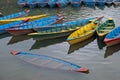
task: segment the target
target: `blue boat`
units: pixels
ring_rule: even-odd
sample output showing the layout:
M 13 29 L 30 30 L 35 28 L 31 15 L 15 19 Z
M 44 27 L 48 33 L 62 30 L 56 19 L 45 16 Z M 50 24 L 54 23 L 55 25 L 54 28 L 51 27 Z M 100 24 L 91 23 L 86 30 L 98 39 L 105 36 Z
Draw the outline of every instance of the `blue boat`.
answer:
M 48 3 L 49 7 L 51 8 L 56 7 L 56 1 L 58 0 L 49 0 Z
M 57 2 L 56 3 L 59 8 L 61 8 L 67 6 L 69 2 L 67 1 L 69 0 L 57 0 Z
M 34 54 L 25 52 L 21 52 L 17 51 L 13 50 L 15 51 L 11 51 L 11 54 L 18 57 L 19 58 L 27 62 L 35 65 L 40 67 L 44 67 L 54 69 L 63 70 L 67 70 L 72 72 L 73 71 L 87 73 L 89 72 L 89 69 L 84 67 L 82 67 L 78 65 L 64 60 L 49 56 L 45 55 L 38 54 Z
M 39 28 L 34 28 L 34 30 L 38 31 L 33 33 L 27 34 L 30 36 L 34 39 L 37 40 L 41 40 L 50 39 L 62 37 L 70 35 L 71 33 L 83 26 L 89 23 L 91 19 L 92 20 L 96 18 L 87 18 L 89 19 L 84 19 L 73 21 L 66 22 L 64 23 L 51 25 L 44 28 L 45 27 L 41 28 L 43 27 Z
M 6 24 L 2 25 L 0 25 L 0 34 L 6 33 L 6 29 L 14 27 L 16 27 L 21 24 L 25 22 L 24 20 L 20 20 L 22 21 L 18 21 Z
M 112 46 L 116 44 L 120 43 L 120 26 L 119 26 L 114 29 L 108 34 L 106 36 L 104 40 L 104 42 L 105 42 L 107 46 Z
M 43 32 L 50 29 L 61 28 L 65 26 L 66 26 L 66 29 L 71 27 L 72 26 L 76 26 L 74 27 L 81 26 L 82 26 L 88 23 L 89 23 L 89 21 L 94 19 L 96 18 L 88 18 L 86 19 L 82 19 L 71 21 L 66 22 L 57 24 L 51 25 L 45 27 L 41 27 L 35 28 L 33 29 L 38 32 L 44 31 Z
M 114 0 L 105 0 L 106 7 L 107 6 L 109 7 L 112 6 L 112 1 Z
M 27 0 L 18 0 L 17 4 L 21 7 L 26 7 L 27 5 Z
M 17 36 L 18 35 L 22 35 L 27 34 L 33 32 L 34 32 L 33 28 L 44 27 L 46 27 L 48 25 L 58 23 L 62 21 L 63 20 L 63 16 L 54 15 L 56 16 L 51 16 L 46 18 L 42 18 L 42 19 L 31 22 L 30 22 L 23 24 L 19 25 L 19 27 L 7 29 L 7 33 L 8 32 L 13 35 Z
M 46 7 L 48 3 L 49 0 L 38 0 L 39 3 L 38 4 L 39 7 Z
M 99 6 L 104 6 L 105 4 L 105 0 L 96 0 L 96 5 Z
M 37 7 L 37 1 L 39 0 L 28 0 L 27 3 L 30 8 L 34 8 Z
M 8 15 L 1 17 L 0 16 L 0 20 L 6 20 L 7 19 L 20 17 L 25 16 L 28 12 L 29 14 L 29 10 L 25 11 L 23 11 L 16 13 Z
M 80 7 L 82 2 L 82 0 L 70 0 L 70 4 L 74 7 Z
M 83 0 L 83 5 L 87 6 L 85 7 L 95 8 L 96 1 L 94 0 Z
M 119 6 L 120 4 L 120 0 L 113 0 L 113 2 L 112 2 L 114 6 Z

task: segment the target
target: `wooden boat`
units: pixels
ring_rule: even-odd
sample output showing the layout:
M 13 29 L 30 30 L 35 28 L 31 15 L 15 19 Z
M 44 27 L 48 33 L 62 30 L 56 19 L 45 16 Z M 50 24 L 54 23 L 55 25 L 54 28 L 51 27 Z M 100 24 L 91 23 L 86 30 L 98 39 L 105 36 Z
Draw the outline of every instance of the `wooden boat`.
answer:
M 39 0 L 38 6 L 40 7 L 44 7 L 47 6 L 49 0 Z
M 114 0 L 105 0 L 105 4 L 109 7 L 112 6 L 112 1 Z
M 32 8 L 33 8 L 37 7 L 38 0 L 29 0 L 26 2 L 29 7 Z
M 0 21 L 3 20 L 7 20 L 8 19 L 20 17 L 24 16 L 30 12 L 29 10 L 25 10 L 27 11 L 23 11 L 16 13 L 15 13 L 1 17 L 0 16 Z
M 97 30 L 97 36 L 98 34 L 99 38 L 103 39 L 105 36 L 115 28 L 115 24 L 113 19 L 111 18 L 110 18 L 103 23 L 97 27 L 96 32 Z
M 7 24 L 1 25 L 0 26 L 0 34 L 6 33 L 6 29 L 14 27 L 16 27 L 21 24 L 29 20 L 19 20 L 21 21 L 12 22 Z
M 66 0 L 57 0 L 57 2 L 56 3 L 59 8 L 60 8 L 64 7 L 68 5 L 68 1 Z
M 19 58 L 25 61 L 35 65 L 37 66 L 49 68 L 53 69 L 64 70 L 74 71 L 79 72 L 88 73 L 89 71 L 89 69 L 84 67 L 82 67 L 78 65 L 64 60 L 49 56 L 37 54 L 35 54 L 24 52 L 15 51 L 11 51 L 11 54 L 18 57 Z
M 80 7 L 82 2 L 82 0 L 70 0 L 70 4 L 74 7 Z
M 104 41 L 108 47 L 109 46 L 110 46 L 120 43 L 120 26 L 119 26 L 114 29 L 108 34 L 106 36 L 104 40 Z
M 58 0 L 49 0 L 48 3 L 49 7 L 51 8 L 56 7 L 56 1 Z
M 21 7 L 26 7 L 27 5 L 27 0 L 18 0 L 17 4 Z
M 94 19 L 96 18 L 90 18 L 86 19 L 75 21 L 66 22 L 61 24 L 52 25 L 46 28 L 47 27 L 45 27 L 44 31 L 42 27 L 41 31 L 39 27 L 39 29 L 33 29 L 38 31 L 37 32 L 28 34 L 30 36 L 34 39 L 37 40 L 37 39 L 41 40 L 55 38 L 66 36 L 67 36 L 73 32 L 74 31 L 80 28 L 80 27 L 89 23 L 89 21 Z
M 35 21 L 32 23 L 32 22 L 20 25 L 19 27 L 7 29 L 7 33 L 8 32 L 13 35 L 15 36 L 20 35 L 28 34 L 29 33 L 34 32 L 33 28 L 42 27 L 44 27 L 48 25 L 58 23 L 62 21 L 63 20 L 63 16 L 62 16 L 54 15 L 56 16 L 52 16 L 45 18 L 43 18 L 39 20 Z
M 82 25 L 81 26 L 86 24 L 90 22 L 92 20 L 96 18 L 97 17 L 94 17 L 92 18 L 80 19 L 72 21 L 65 22 L 63 23 L 51 25 L 50 26 L 42 27 L 34 28 L 34 30 L 38 32 L 50 29 L 56 28 L 57 27 L 58 28 L 64 26 L 62 27 L 66 26 L 74 26 L 74 25 L 78 26 Z M 68 28 L 69 28 L 70 27 L 68 27 Z
M 95 32 L 95 31 L 98 26 L 100 22 L 101 18 L 103 18 L 104 17 L 100 17 L 100 18 L 98 18 L 94 20 L 90 23 L 86 25 L 75 31 L 71 34 L 69 36 L 67 39 L 67 42 L 71 45 L 81 42 L 93 36 Z
M 83 5 L 84 5 L 91 8 L 95 8 L 96 0 L 83 0 L 82 3 L 83 1 Z
M 42 15 L 37 15 L 24 17 L 11 19 L 4 20 L 0 20 L 0 23 L 3 24 L 4 24 L 17 21 L 22 20 L 29 19 L 31 20 L 29 21 L 34 20 L 45 17 L 48 15 L 46 14 L 40 14 Z
M 114 6 L 119 6 L 120 4 L 120 0 L 113 0 L 112 2 Z
M 105 5 L 105 0 L 96 0 L 96 4 L 99 8 L 99 5 L 101 7 Z

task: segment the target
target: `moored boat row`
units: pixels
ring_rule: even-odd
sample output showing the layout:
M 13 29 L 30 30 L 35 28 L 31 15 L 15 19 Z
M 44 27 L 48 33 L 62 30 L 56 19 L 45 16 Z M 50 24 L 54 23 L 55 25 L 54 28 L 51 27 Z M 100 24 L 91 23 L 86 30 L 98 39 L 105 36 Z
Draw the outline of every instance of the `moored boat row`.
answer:
M 115 27 L 115 23 L 113 19 L 111 18 L 108 19 L 102 23 L 101 24 L 101 20 L 103 17 L 104 16 L 100 17 L 96 17 L 84 19 L 77 20 L 65 22 L 62 22 L 62 21 L 64 18 L 62 14 L 57 14 L 59 15 L 55 15 L 46 17 L 36 20 L 31 21 L 27 20 L 21 20 L 14 22 L 8 23 L 10 24 L 1 25 L 0 28 L 0 34 L 7 32 L 15 36 L 22 35 L 27 35 L 32 37 L 33 39 L 38 40 L 42 40 L 56 38 L 66 36 L 68 36 L 67 40 L 70 45 L 76 44 L 81 42 L 93 36 L 95 33 L 96 32 L 100 39 L 101 38 L 103 40 L 105 38 L 106 40 L 105 40 L 103 41 L 109 40 L 107 39 L 106 38 L 107 33 L 108 35 Z M 114 33 L 116 34 L 120 33 L 118 32 L 119 33 Z M 119 42 L 119 38 L 118 41 L 116 42 Z M 118 35 L 117 37 L 119 37 Z
M 22 7 L 26 7 L 26 6 L 31 8 L 40 7 L 44 7 L 49 6 L 50 8 L 57 7 L 64 7 L 70 4 L 71 6 L 76 7 L 80 7 L 82 5 L 89 6 L 87 7 L 101 6 L 107 5 L 108 6 L 115 5 L 116 6 L 120 5 L 120 0 L 19 0 L 18 3 L 19 6 Z

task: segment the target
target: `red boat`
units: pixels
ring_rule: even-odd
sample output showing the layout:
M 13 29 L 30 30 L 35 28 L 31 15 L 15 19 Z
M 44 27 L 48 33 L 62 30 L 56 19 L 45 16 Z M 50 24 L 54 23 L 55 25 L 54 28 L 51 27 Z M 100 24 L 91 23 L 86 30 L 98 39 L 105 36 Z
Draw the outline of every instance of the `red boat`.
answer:
M 120 26 L 116 28 L 107 35 L 106 36 L 104 40 L 104 41 L 108 47 L 109 46 L 110 46 L 120 43 Z
M 35 22 L 28 25 L 27 22 L 25 26 L 25 24 L 20 26 L 20 27 L 13 28 L 7 29 L 7 32 L 15 36 L 20 35 L 24 35 L 32 32 L 36 32 L 34 30 L 34 28 L 43 27 L 47 26 L 47 25 L 59 23 L 63 20 L 63 16 L 50 16 L 52 17 L 42 18 L 42 19 L 38 21 L 33 21 Z

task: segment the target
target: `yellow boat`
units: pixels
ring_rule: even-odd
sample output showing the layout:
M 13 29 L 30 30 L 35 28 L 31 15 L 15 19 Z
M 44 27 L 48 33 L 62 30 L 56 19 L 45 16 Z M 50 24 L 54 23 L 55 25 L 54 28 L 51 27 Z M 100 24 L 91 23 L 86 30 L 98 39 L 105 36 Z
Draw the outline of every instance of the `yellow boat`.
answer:
M 18 18 L 3 20 L 0 20 L 0 24 L 4 24 L 17 21 L 29 19 L 31 22 L 31 20 L 35 20 L 41 18 L 48 16 L 47 14 L 44 14 L 40 15 L 30 16 Z
M 67 41 L 70 45 L 72 45 L 83 41 L 89 38 L 94 35 L 95 31 L 99 24 L 102 17 L 101 17 L 97 19 L 92 21 L 92 22 L 86 25 L 75 31 L 70 35 L 68 36 Z

